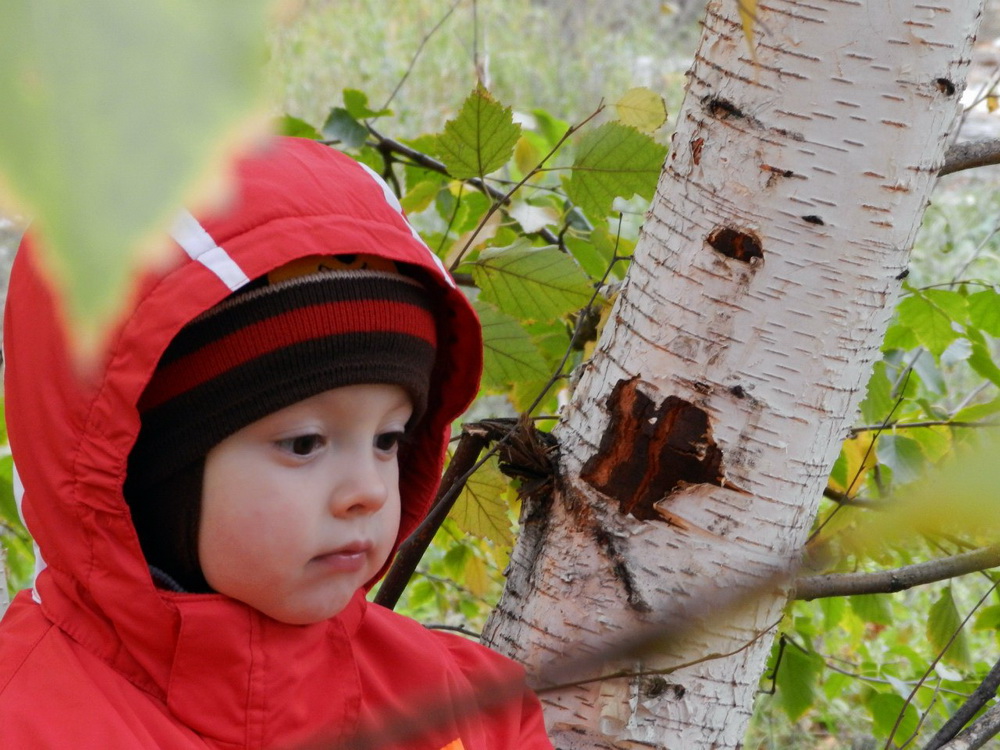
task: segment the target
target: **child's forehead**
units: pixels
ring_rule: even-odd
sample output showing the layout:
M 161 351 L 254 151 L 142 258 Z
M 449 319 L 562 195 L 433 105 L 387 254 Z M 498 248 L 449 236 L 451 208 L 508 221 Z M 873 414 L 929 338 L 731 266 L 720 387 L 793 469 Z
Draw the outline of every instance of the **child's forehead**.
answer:
M 412 412 L 413 402 L 408 392 L 401 386 L 389 383 L 361 383 L 332 388 L 302 399 L 269 414 L 246 428 L 251 431 L 255 426 L 272 427 L 282 427 L 287 423 L 294 424 L 303 420 L 311 420 L 317 417 L 345 423 L 352 427 L 363 428 L 368 422 L 379 423 L 389 416 L 400 418 L 405 423 Z

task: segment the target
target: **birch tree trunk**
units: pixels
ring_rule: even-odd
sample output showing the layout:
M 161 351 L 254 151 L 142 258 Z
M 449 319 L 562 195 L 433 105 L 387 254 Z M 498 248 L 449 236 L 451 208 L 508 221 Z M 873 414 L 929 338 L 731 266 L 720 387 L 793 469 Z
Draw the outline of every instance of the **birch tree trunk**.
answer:
M 560 653 L 600 652 L 605 644 L 667 613 L 693 617 L 740 588 L 775 580 L 774 573 L 794 566 L 846 429 L 855 414 L 900 288 L 911 247 L 956 117 L 980 10 L 979 0 L 760 0 L 752 59 L 734 0 L 711 0 L 669 159 L 624 288 L 557 433 L 561 443 L 560 474 L 553 496 L 527 504 L 505 594 L 487 626 L 486 640 L 536 670 Z M 739 748 L 776 627 L 788 595 L 782 585 L 769 585 L 744 608 L 701 619 L 693 637 L 656 654 L 607 665 L 597 675 L 625 668 L 634 676 L 597 681 L 543 694 L 548 725 L 558 748 Z M 693 662 L 698 664 L 656 677 L 647 673 Z

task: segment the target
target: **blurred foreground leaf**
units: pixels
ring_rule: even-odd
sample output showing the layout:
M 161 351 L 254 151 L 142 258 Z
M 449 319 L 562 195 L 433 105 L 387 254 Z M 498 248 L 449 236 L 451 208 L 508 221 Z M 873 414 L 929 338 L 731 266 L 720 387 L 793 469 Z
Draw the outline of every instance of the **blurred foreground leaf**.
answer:
M 1000 537 L 1000 462 L 1000 441 L 992 438 L 938 469 L 933 467 L 924 479 L 904 488 L 889 507 L 881 513 L 868 515 L 852 535 L 859 545 L 872 548 L 911 539 L 920 534 L 956 533 L 969 535 L 987 543 L 995 543 Z
M 44 241 L 44 262 L 63 303 L 78 354 L 92 353 L 123 302 L 131 274 L 151 251 L 153 241 L 195 186 L 218 166 L 228 140 L 245 125 L 261 91 L 266 16 L 271 0 L 226 0 L 210 3 L 187 0 L 82 0 L 70 3 L 53 0 L 12 0 L 4 4 L 0 38 L 0 184 L 22 211 L 35 219 L 33 232 Z

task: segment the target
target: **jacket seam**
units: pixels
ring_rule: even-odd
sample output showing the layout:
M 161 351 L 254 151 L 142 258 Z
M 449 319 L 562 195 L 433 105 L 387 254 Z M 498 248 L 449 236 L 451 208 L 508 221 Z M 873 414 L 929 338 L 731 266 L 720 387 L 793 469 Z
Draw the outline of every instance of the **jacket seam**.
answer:
M 0 688 L 0 694 L 4 693 L 38 647 L 41 642 L 50 632 L 55 625 L 50 620 L 49 624 L 27 650 L 20 662 L 11 672 L 9 677 Z

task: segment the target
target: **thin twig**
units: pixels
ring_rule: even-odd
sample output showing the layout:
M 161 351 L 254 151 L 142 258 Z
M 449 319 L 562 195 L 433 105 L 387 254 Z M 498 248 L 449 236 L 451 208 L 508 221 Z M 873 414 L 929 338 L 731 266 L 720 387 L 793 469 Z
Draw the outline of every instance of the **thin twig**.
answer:
M 478 641 L 481 637 L 481 634 L 463 627 L 443 624 L 426 624 L 424 627 L 430 630 L 437 630 L 455 632 L 474 639 Z
M 412 57 L 406 70 L 386 101 L 380 109 L 387 109 L 390 105 L 412 72 L 417 61 L 429 40 L 434 36 L 456 9 L 463 0 L 455 0 L 450 7 L 442 17 L 428 33 L 422 39 L 416 51 Z
M 872 572 L 824 575 L 801 578 L 796 581 L 793 598 L 806 601 L 814 599 L 865 594 L 894 593 L 917 586 L 941 581 L 1000 566 L 1000 545 L 993 545 L 984 548 L 950 557 L 914 564 L 890 570 Z
M 846 493 L 835 490 L 828 485 L 823 492 L 823 497 L 827 498 L 840 505 L 875 510 L 883 510 L 889 508 L 892 504 L 889 500 L 880 500 L 855 496 L 851 496 Z
M 993 420 L 967 421 L 943 420 L 925 420 L 927 421 L 900 422 L 877 425 L 865 425 L 852 428 L 849 432 L 852 438 L 862 433 L 892 430 L 942 426 L 957 428 L 977 428 L 1000 427 L 1000 421 Z
M 696 659 L 664 668 L 644 670 L 623 670 L 584 678 L 559 684 L 545 686 L 535 690 L 536 694 L 541 695 L 587 684 L 615 679 L 630 679 L 638 677 L 667 675 L 703 663 L 719 659 L 728 658 L 744 651 L 778 626 L 781 618 L 757 634 L 747 642 L 728 652 L 712 653 Z

